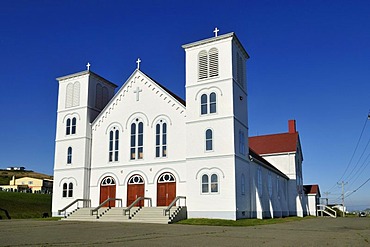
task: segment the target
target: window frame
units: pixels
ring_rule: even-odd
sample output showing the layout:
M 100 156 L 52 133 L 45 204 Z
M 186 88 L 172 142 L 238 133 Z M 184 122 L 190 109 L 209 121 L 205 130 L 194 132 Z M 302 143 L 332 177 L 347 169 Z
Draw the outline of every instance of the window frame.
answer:
M 206 129 L 205 134 L 205 152 L 210 152 L 214 151 L 214 145 L 213 130 L 211 128 L 207 128 L 209 129 Z M 209 133 L 209 130 L 211 135 L 210 138 L 208 137 L 207 133 Z M 212 148 L 208 149 L 208 145 L 210 142 L 211 147 Z
M 109 135 L 108 154 L 108 162 L 118 162 L 119 160 L 119 129 L 115 127 L 114 127 L 109 131 Z
M 130 134 L 130 160 L 140 160 L 144 159 L 144 124 L 142 120 L 138 118 L 137 117 L 135 121 L 131 123 Z
M 205 173 L 203 174 L 202 174 L 200 182 L 201 186 L 200 190 L 202 195 L 213 194 L 219 194 L 220 192 L 220 183 L 219 176 L 217 173 L 213 173 L 207 174 L 209 173 Z M 215 182 L 213 178 L 217 178 Z
M 72 164 L 73 152 L 73 150 L 71 146 L 70 145 L 67 149 L 67 164 L 70 165 Z
M 155 158 L 167 158 L 168 154 L 168 148 L 167 150 L 168 143 L 167 145 L 168 135 L 168 126 L 167 122 L 162 119 L 158 121 L 155 126 Z

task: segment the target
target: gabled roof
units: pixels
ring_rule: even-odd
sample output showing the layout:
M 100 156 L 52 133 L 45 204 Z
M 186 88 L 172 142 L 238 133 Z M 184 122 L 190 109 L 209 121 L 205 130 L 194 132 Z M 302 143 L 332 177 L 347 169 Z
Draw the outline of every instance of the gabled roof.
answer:
M 251 148 L 261 155 L 266 154 L 282 153 L 293 152 L 297 152 L 297 147 L 299 143 L 299 136 L 298 131 L 294 133 L 287 133 L 275 134 L 259 136 L 249 137 L 249 144 Z
M 305 194 L 309 195 L 307 194 L 314 194 L 319 196 L 320 197 L 321 197 L 320 190 L 319 191 L 319 187 L 316 183 L 315 185 L 303 185 L 303 189 L 305 193 Z
M 168 93 L 178 101 L 184 106 L 186 106 L 186 101 L 184 100 L 180 97 L 174 93 L 158 82 L 151 77 L 149 76 L 145 73 L 141 71 L 141 72 L 149 78 L 154 82 L 160 87 Z
M 282 172 L 266 160 L 255 152 L 252 148 L 249 148 L 249 155 L 254 159 L 258 161 L 264 165 L 267 168 L 275 172 L 281 176 L 287 179 L 289 179 L 289 177 L 288 177 Z

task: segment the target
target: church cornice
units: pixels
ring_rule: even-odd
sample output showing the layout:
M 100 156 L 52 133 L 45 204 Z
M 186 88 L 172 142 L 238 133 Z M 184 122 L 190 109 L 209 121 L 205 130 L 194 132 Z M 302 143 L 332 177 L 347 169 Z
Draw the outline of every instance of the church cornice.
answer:
M 117 85 L 104 78 L 99 75 L 95 73 L 90 70 L 87 70 L 79 72 L 64 76 L 56 78 L 56 80 L 60 82 L 60 81 L 69 80 L 78 77 L 86 75 L 88 75 L 92 76 L 101 81 L 115 88 L 118 87 Z

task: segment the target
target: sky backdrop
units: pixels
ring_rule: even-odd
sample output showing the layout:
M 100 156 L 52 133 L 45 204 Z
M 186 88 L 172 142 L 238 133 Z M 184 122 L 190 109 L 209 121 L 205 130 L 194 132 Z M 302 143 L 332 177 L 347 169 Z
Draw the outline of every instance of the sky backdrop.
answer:
M 140 57 L 142 71 L 181 97 L 185 99 L 185 54 L 181 45 L 211 37 L 216 26 L 220 30 L 219 35 L 234 31 L 250 55 L 247 65 L 249 128 L 250 136 L 286 132 L 289 119 L 296 119 L 304 154 L 303 169 L 304 184 L 319 184 L 323 198 L 329 192 L 329 202 L 340 202 L 341 187 L 336 185 L 338 181 L 348 182 L 343 189 L 347 196 L 346 203 L 351 209 L 370 208 L 370 182 L 365 183 L 370 177 L 370 122 L 367 118 L 370 106 L 370 1 L 267 1 L 261 0 L 229 1 L 96 1 L 5 0 L 0 2 L 0 131 L 0 168 L 11 166 L 23 166 L 38 172 L 52 174 L 53 170 L 58 84 L 55 78 L 85 70 L 88 61 L 91 65 L 91 70 L 105 78 L 121 86 L 136 68 L 136 59 Z

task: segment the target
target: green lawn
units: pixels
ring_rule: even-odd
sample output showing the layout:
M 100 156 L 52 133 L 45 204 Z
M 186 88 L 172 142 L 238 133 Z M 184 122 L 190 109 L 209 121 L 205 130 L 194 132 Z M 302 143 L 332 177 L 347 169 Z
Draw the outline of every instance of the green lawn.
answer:
M 199 225 L 220 226 L 252 226 L 261 225 L 272 224 L 289 222 L 294 221 L 298 221 L 311 218 L 316 218 L 314 217 L 309 216 L 304 218 L 300 217 L 292 217 L 280 218 L 266 219 L 260 220 L 262 219 L 242 219 L 235 221 L 231 220 L 213 219 L 195 218 L 183 220 L 179 222 L 178 223 L 178 224 Z
M 19 193 L 15 192 L 4 192 L 0 191 L 0 215 L 3 219 L 7 219 L 7 216 L 4 210 L 6 210 L 12 219 L 40 218 L 42 217 L 43 213 L 48 213 L 51 217 L 51 207 L 52 195 L 48 194 Z

